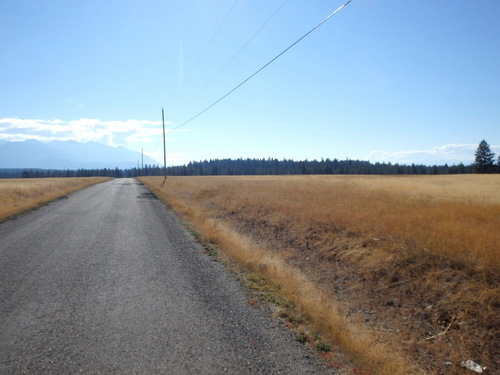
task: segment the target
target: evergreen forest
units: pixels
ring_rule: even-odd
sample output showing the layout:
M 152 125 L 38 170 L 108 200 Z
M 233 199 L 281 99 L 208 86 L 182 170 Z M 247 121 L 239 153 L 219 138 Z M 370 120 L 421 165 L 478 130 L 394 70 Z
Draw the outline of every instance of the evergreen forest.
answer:
M 481 173 L 500 173 L 500 155 L 496 161 L 495 156 L 487 142 L 482 140 L 475 153 L 475 162 L 469 165 L 460 164 L 456 165 L 434 165 L 412 164 L 372 163 L 368 161 L 345 159 L 347 160 L 329 159 L 296 161 L 287 159 L 279 160 L 274 158 L 252 159 L 214 159 L 194 162 L 190 162 L 186 165 L 176 166 L 164 167 L 157 165 L 145 165 L 141 168 L 120 169 L 116 168 L 64 170 L 26 169 L 0 169 L 0 178 L 34 178 L 57 177 L 91 177 L 96 176 L 122 178 L 127 177 L 150 176 L 163 176 L 165 172 L 169 176 L 212 176 L 223 175 L 227 176 L 236 175 L 317 175 L 334 174 L 347 175 L 351 174 L 374 175 L 427 175 Z

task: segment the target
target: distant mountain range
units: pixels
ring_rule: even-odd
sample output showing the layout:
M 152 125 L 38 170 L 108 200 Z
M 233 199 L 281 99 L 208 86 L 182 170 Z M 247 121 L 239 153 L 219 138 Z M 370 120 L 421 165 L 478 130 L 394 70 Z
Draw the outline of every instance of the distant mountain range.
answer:
M 67 169 L 88 169 L 117 168 L 124 169 L 137 167 L 138 161 L 141 162 L 141 153 L 129 150 L 121 146 L 113 147 L 94 142 L 81 143 L 74 141 L 62 141 L 42 142 L 35 140 L 28 140 L 20 142 L 0 142 L 0 168 Z M 155 165 L 159 163 L 144 155 L 144 164 Z

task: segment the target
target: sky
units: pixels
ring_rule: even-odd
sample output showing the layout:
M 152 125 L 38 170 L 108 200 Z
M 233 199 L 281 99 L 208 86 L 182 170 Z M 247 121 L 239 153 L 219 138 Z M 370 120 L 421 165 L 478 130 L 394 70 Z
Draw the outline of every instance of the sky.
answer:
M 166 132 L 167 165 L 180 165 L 193 161 L 227 158 L 269 158 L 307 160 L 326 158 L 369 160 L 373 162 L 440 164 L 472 163 L 477 146 L 484 138 L 498 157 L 500 149 L 500 0 L 354 0 L 257 74 L 222 100 L 217 102 L 312 29 L 348 0 L 0 0 L 0 142 L 30 139 L 92 141 L 141 151 L 163 164 L 162 113 L 163 107 Z

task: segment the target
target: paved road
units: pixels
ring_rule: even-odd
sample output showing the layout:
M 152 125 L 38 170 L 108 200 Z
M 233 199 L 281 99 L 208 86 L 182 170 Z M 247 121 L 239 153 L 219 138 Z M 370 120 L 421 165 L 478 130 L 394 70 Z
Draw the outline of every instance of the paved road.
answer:
M 232 275 L 203 252 L 170 211 L 150 195 L 147 189 L 133 179 L 117 179 L 85 189 L 28 214 L 0 224 L 0 374 L 322 374 L 328 371 L 306 356 L 305 349 L 275 323 L 262 308 L 247 305 L 245 294 Z

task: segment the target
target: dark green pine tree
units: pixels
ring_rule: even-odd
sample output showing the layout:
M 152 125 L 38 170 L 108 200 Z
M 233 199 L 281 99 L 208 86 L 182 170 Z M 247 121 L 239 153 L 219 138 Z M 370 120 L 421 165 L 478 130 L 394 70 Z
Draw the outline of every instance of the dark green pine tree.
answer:
M 479 144 L 477 149 L 475 153 L 475 162 L 474 166 L 477 173 L 486 173 L 494 171 L 494 160 L 495 154 L 491 151 L 490 146 L 484 139 Z

